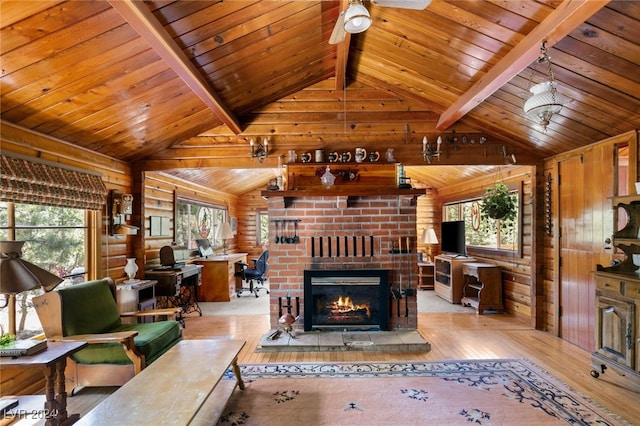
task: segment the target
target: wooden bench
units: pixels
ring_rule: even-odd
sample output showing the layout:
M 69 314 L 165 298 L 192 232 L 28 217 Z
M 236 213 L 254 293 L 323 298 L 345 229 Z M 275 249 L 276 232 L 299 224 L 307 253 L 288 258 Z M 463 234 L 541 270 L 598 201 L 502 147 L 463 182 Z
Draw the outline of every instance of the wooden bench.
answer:
M 235 387 L 244 388 L 236 358 L 246 342 L 241 340 L 185 340 L 181 341 L 140 373 L 111 395 L 78 421 L 76 425 L 105 425 L 124 424 L 147 425 L 211 425 L 216 423 Z M 237 380 L 220 380 L 231 365 Z

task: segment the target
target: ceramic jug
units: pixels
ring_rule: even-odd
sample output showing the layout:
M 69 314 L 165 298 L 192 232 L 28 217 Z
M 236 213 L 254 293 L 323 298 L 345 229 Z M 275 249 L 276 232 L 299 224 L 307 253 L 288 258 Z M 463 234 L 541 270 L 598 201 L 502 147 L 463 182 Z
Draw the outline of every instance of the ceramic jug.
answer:
M 379 160 L 380 156 L 379 152 L 377 151 L 372 151 L 374 152 L 370 152 L 368 157 L 370 162 L 376 162 Z
M 367 157 L 367 151 L 363 148 L 356 148 L 355 151 L 355 161 L 358 163 L 360 163 L 364 161 Z

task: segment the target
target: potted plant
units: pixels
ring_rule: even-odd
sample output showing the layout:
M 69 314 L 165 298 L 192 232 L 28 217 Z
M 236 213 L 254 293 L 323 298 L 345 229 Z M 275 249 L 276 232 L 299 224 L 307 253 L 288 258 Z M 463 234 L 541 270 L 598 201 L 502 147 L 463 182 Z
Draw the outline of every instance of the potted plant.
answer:
M 512 220 L 516 218 L 516 211 L 515 198 L 509 191 L 507 185 L 502 182 L 497 182 L 494 186 L 488 188 L 482 198 L 481 210 L 482 216 L 495 219 Z

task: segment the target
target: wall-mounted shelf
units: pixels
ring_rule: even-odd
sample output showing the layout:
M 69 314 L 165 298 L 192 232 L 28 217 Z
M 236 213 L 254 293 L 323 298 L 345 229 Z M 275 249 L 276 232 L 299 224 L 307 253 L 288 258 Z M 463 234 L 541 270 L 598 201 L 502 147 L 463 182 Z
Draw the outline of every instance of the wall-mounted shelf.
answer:
M 335 189 L 309 190 L 288 190 L 284 191 L 266 190 L 261 192 L 261 196 L 266 199 L 280 197 L 284 199 L 284 207 L 287 208 L 291 206 L 294 199 L 299 198 L 322 197 L 336 197 L 343 200 L 345 207 L 349 207 L 352 200 L 358 197 L 393 195 L 400 197 L 409 197 L 413 199 L 421 195 L 425 195 L 425 189 L 367 189 L 365 188 L 361 189 L 351 187 L 346 189 Z
M 308 197 L 331 196 L 345 196 L 349 197 L 366 196 L 395 195 L 403 195 L 416 196 L 425 194 L 425 189 L 407 189 L 389 188 L 391 189 L 381 188 L 374 189 L 366 188 L 359 189 L 356 187 L 351 187 L 347 188 L 339 188 L 311 190 L 286 190 L 282 191 L 278 190 L 266 190 L 261 192 L 262 197 L 268 198 L 273 197 L 297 198 Z

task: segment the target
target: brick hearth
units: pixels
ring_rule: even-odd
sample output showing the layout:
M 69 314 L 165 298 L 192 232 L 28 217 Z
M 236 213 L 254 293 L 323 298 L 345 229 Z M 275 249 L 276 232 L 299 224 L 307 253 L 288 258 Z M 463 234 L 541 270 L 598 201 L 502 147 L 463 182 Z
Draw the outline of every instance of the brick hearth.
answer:
M 390 304 L 389 330 L 406 329 L 417 330 L 416 277 L 416 210 L 415 195 L 335 196 L 322 196 L 286 197 L 275 195 L 269 196 L 268 205 L 270 221 L 270 235 L 276 235 L 275 220 L 298 220 L 298 230 L 299 242 L 294 244 L 269 242 L 270 319 L 272 328 L 279 328 L 279 298 L 285 300 L 288 294 L 295 303 L 295 298 L 299 296 L 300 316 L 294 328 L 301 329 L 303 321 L 304 293 L 303 278 L 305 269 L 391 269 L 390 286 L 413 290 L 414 295 Z M 346 255 L 344 249 L 338 254 L 334 248 L 329 256 L 328 236 L 335 242 L 336 237 L 351 239 L 355 236 L 358 244 L 355 256 L 352 249 Z M 397 253 L 399 247 L 404 250 L 409 241 L 410 253 Z M 289 234 L 294 234 L 293 222 L 289 222 Z M 371 236 L 373 240 L 373 251 L 368 250 Z M 363 236 L 366 243 L 364 251 L 360 244 Z M 320 256 L 320 236 L 323 244 L 322 256 Z M 281 225 L 279 231 L 282 236 Z

